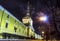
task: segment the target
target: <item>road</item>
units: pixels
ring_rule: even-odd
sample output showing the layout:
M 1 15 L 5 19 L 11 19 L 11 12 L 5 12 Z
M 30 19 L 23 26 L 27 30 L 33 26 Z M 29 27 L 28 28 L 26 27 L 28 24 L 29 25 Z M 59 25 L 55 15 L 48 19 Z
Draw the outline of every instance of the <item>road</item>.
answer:
M 33 40 L 27 39 L 29 40 L 23 39 L 0 39 L 0 41 L 47 41 L 45 40 Z M 50 41 L 60 41 L 60 40 L 47 40 Z

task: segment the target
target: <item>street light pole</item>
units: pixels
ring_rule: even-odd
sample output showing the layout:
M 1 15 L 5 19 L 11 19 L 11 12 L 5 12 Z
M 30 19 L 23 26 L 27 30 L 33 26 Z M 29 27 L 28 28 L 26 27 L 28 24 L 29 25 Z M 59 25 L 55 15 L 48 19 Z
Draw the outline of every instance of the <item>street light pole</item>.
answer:
M 45 27 L 45 31 L 44 32 L 42 31 L 42 33 L 45 37 L 46 38 L 46 41 L 48 41 L 48 37 L 47 36 L 48 36 L 48 31 L 47 31 L 47 27 L 46 27 L 47 26 L 47 22 L 48 22 L 48 16 L 45 15 L 43 15 L 39 17 L 39 21 L 42 22 L 42 24 Z M 44 25 L 43 24 L 44 24 Z M 45 24 L 46 24 L 46 25 Z

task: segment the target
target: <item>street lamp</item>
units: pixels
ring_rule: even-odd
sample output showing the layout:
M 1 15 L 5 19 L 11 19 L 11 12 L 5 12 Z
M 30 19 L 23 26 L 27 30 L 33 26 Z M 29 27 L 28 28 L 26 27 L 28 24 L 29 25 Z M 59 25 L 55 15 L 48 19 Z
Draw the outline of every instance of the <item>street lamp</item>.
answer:
M 45 32 L 43 30 L 42 32 L 42 36 L 44 36 Z
M 42 31 L 42 34 L 44 34 L 44 31 Z
M 44 22 L 45 22 L 49 19 L 48 18 L 47 16 L 41 16 L 40 18 L 39 16 L 39 21 Z
M 45 29 L 46 30 L 42 31 L 42 36 L 45 37 L 46 41 L 48 41 L 48 39 L 46 38 L 48 38 L 46 34 L 46 31 L 48 33 L 46 28 L 48 27 L 44 26 L 47 25 L 48 20 L 48 16 L 46 15 L 40 15 L 40 17 L 38 18 L 41 23 L 42 21 L 42 25 L 43 25 Z M 46 24 L 44 24 L 44 23 L 45 23 Z

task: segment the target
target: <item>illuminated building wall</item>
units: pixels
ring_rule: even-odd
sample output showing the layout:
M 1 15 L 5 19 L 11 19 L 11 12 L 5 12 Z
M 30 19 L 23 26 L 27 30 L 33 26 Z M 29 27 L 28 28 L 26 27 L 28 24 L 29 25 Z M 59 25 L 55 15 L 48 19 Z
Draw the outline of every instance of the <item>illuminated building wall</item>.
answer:
M 20 22 L 16 17 L 14 17 L 10 12 L 5 9 L 0 5 L 0 39 L 21 39 L 22 38 L 22 39 L 33 39 L 34 38 L 35 39 L 35 32 L 34 31 L 32 31 L 32 29 L 27 27 L 27 26 L 24 25 L 23 23 Z M 28 32 L 28 28 L 30 31 Z M 37 40 L 39 37 L 37 37 Z M 36 36 L 38 36 L 38 34 Z M 34 37 L 32 38 L 32 37 Z M 29 34 L 28 34 L 29 33 Z
M 26 36 L 27 38 L 27 27 L 24 25 L 16 18 L 9 12 L 1 6 L 0 7 L 0 33 L 7 33 L 19 35 Z

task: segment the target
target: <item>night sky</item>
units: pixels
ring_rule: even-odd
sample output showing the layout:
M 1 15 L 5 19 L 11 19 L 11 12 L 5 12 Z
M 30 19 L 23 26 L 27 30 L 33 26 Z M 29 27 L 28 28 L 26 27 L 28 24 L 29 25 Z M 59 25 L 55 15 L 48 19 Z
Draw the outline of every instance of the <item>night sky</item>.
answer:
M 53 7 L 52 8 L 54 7 L 55 9 L 58 5 L 58 8 L 60 4 L 59 1 L 55 0 L 29 0 L 30 4 L 30 13 L 32 20 L 33 18 L 33 24 L 34 28 L 38 34 L 39 32 L 38 28 L 40 25 L 40 23 L 37 19 L 38 16 L 39 18 L 39 12 L 42 12 L 48 16 L 50 16 L 51 10 L 49 8 Z M 0 4 L 3 6 L 16 17 L 21 21 L 21 20 L 26 14 L 27 6 L 28 0 L 0 0 Z

